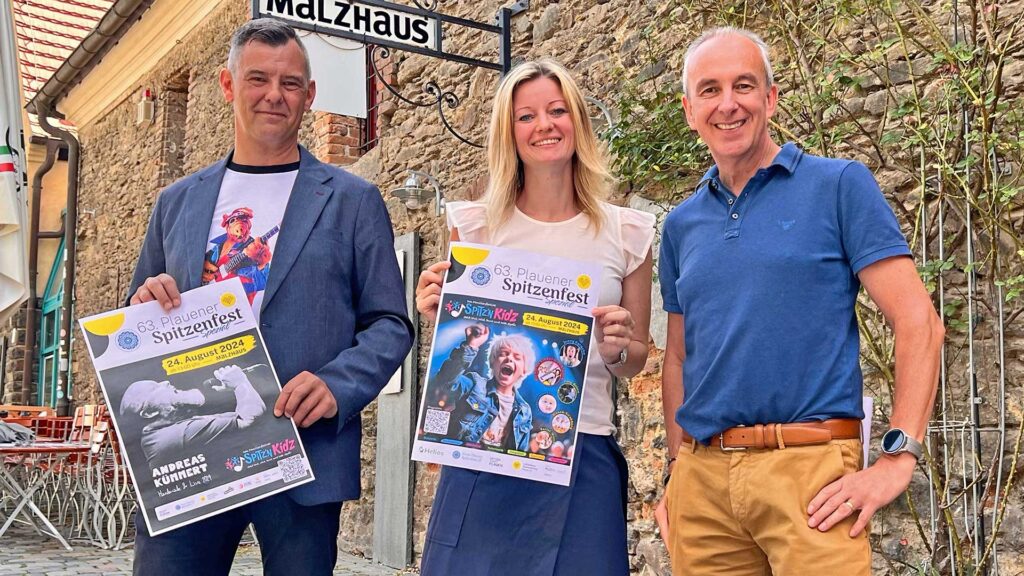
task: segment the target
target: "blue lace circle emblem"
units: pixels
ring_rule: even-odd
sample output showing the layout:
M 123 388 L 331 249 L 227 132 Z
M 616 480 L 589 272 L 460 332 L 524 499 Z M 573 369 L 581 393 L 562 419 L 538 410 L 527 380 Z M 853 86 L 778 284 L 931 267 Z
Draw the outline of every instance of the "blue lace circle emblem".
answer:
M 119 348 L 126 351 L 131 351 L 138 347 L 140 340 L 138 335 L 132 331 L 128 330 L 120 332 L 117 336 L 116 341 Z
M 483 266 L 479 266 L 474 268 L 471 274 L 471 279 L 473 283 L 479 286 L 485 286 L 490 283 L 492 277 L 489 269 Z

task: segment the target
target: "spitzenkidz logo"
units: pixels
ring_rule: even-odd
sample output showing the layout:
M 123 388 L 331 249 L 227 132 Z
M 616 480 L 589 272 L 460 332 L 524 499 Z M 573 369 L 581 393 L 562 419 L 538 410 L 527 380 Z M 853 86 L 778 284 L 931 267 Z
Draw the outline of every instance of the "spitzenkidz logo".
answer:
M 505 308 L 488 303 L 482 303 L 474 301 L 468 301 L 464 304 L 457 301 L 450 301 L 446 304 L 445 309 L 454 319 L 463 316 L 467 319 L 480 319 L 514 323 L 518 321 L 520 314 L 517 310 Z
M 225 463 L 225 467 L 236 472 L 240 472 L 246 467 L 251 467 L 267 461 L 288 455 L 296 449 L 298 443 L 293 439 L 286 439 L 281 441 L 263 445 L 246 451 L 240 456 L 229 457 Z
M 471 273 L 471 281 L 478 286 L 486 286 L 491 282 L 492 276 L 490 270 L 484 266 L 476 266 Z
M 131 351 L 138 347 L 140 340 L 139 336 L 133 330 L 124 330 L 117 335 L 116 340 L 117 346 L 124 351 Z
M 461 302 L 457 301 L 449 301 L 445 307 L 445 309 L 453 318 L 457 318 L 461 316 L 464 310 L 464 306 Z

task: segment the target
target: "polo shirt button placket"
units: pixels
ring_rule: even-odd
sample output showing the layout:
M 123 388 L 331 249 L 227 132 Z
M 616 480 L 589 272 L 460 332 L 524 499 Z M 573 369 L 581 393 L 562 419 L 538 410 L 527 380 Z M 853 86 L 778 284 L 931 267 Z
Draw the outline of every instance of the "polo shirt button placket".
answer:
M 728 212 L 729 218 L 727 221 L 725 233 L 725 238 L 730 239 L 739 237 L 739 212 L 738 210 L 740 202 L 743 198 L 743 196 L 737 197 L 731 195 L 725 199 L 730 208 Z

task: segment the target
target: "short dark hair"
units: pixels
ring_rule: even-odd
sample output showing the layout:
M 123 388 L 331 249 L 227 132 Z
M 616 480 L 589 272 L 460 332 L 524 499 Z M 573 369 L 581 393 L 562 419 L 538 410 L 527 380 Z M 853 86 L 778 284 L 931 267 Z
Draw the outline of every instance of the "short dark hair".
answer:
M 307 82 L 311 79 L 311 68 L 308 51 L 292 27 L 278 20 L 271 18 L 257 18 L 249 21 L 237 29 L 231 37 L 228 58 L 228 68 L 233 74 L 237 71 L 238 63 L 242 49 L 251 42 L 255 41 L 273 47 L 282 46 L 294 40 L 302 52 L 305 62 L 305 73 Z

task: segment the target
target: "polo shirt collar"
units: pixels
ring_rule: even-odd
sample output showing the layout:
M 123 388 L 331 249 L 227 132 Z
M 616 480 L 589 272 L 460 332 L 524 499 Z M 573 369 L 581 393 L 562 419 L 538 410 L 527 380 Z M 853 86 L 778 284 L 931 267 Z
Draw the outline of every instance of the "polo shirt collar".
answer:
M 782 147 L 773 160 L 769 167 L 779 166 L 791 174 L 794 172 L 803 152 L 794 142 L 787 142 Z
M 793 174 L 800 159 L 804 153 L 795 142 L 787 142 L 781 148 L 769 166 L 769 169 L 777 166 L 790 174 Z M 716 163 L 705 173 L 697 187 L 698 190 L 705 185 L 714 182 L 721 184 L 719 177 L 719 169 Z

